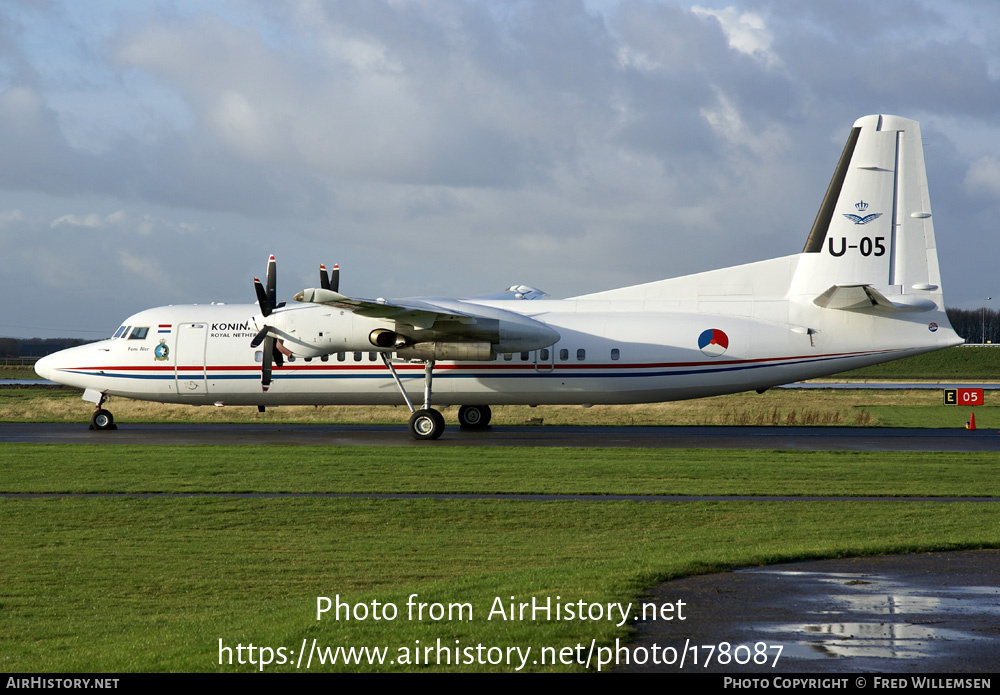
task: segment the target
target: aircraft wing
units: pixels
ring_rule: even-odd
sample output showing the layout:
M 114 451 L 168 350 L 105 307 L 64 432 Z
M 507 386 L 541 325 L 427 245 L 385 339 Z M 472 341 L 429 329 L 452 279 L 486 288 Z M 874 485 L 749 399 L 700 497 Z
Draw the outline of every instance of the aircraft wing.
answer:
M 483 317 L 475 313 L 441 307 L 425 300 L 415 299 L 396 300 L 352 298 L 331 290 L 319 288 L 304 289 L 294 297 L 295 301 L 312 303 L 350 310 L 358 315 L 374 318 L 388 319 L 422 328 L 429 328 L 440 320 L 473 324 Z
M 559 340 L 559 333 L 541 321 L 501 308 L 462 302 L 461 300 L 429 298 L 411 298 L 396 300 L 351 298 L 331 289 L 312 288 L 301 291 L 293 297 L 296 301 L 339 308 L 365 318 L 394 322 L 392 333 L 407 345 L 417 345 L 431 341 L 441 341 L 445 344 L 462 345 L 481 342 L 491 354 L 529 351 L 550 346 Z M 483 359 L 465 356 L 461 359 Z M 375 344 L 381 347 L 390 347 L 379 343 Z

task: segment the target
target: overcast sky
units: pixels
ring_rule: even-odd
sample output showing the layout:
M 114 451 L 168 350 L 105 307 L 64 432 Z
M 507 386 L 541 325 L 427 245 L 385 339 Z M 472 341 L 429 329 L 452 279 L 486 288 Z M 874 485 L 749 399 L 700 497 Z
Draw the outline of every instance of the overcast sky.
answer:
M 988 295 L 1000 309 L 1000 5 L 996 0 L 889 0 L 689 2 L 674 0 L 259 0 L 0 0 L 0 335 L 103 337 L 132 312 L 162 304 L 254 301 L 253 276 L 263 274 L 269 253 L 277 254 L 281 298 L 317 284 L 318 263 L 342 264 L 341 291 L 358 297 L 469 296 L 524 282 L 561 297 L 800 252 L 853 120 L 869 113 L 892 113 L 921 120 L 946 300 L 950 306 L 978 307 Z

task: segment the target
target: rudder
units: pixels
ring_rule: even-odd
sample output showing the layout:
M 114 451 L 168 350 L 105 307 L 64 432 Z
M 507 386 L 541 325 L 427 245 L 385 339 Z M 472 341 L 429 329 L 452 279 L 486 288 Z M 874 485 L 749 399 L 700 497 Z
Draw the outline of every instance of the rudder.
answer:
M 939 272 L 919 123 L 913 120 L 887 115 L 865 116 L 855 122 L 809 236 L 790 290 L 791 295 L 819 295 L 839 287 L 866 286 L 912 310 L 932 302 L 942 310 Z

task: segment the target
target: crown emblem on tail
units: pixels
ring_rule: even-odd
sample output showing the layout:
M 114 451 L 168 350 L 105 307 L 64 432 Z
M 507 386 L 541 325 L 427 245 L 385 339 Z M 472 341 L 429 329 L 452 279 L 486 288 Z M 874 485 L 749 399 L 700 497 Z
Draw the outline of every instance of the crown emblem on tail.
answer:
M 872 213 L 864 216 L 851 213 L 852 214 L 843 214 L 844 217 L 853 221 L 855 225 L 866 225 L 882 216 L 882 213 Z M 861 200 L 853 206 L 861 213 L 867 210 L 869 204 L 862 200 Z

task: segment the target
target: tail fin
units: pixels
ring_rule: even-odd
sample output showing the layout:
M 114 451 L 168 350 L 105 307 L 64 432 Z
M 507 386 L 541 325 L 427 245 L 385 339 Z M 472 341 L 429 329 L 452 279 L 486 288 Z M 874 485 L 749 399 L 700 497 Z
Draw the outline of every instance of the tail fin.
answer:
M 887 311 L 917 311 L 944 310 L 919 123 L 895 116 L 875 115 L 860 118 L 855 123 L 820 208 L 791 284 L 790 294 L 829 308 Z

